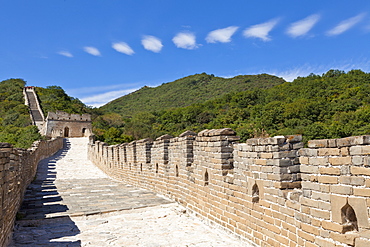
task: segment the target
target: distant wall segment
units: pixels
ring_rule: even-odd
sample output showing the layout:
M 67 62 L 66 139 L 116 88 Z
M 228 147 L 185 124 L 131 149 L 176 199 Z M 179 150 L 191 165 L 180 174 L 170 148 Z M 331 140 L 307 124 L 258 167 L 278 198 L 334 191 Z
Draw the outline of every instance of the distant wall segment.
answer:
M 44 127 L 42 131 L 42 134 L 48 137 L 53 137 L 51 138 L 60 137 L 89 137 L 92 133 L 92 125 L 91 118 L 90 114 L 70 114 L 60 111 L 54 112 L 49 112 L 44 124 Z
M 30 115 L 33 124 L 37 126 L 39 130 L 40 134 L 44 135 L 44 136 L 53 138 L 60 137 L 89 137 L 92 133 L 92 129 L 91 114 L 70 114 L 62 111 L 48 112 L 46 119 L 44 116 L 36 93 L 33 86 L 29 86 L 25 87 L 23 92 L 25 99 L 25 104 L 29 107 Z
M 37 166 L 39 161 L 54 154 L 63 147 L 63 138 L 51 139 L 53 140 L 35 142 L 32 148 L 27 149 L 21 149 L 13 148 L 9 143 L 0 143 L 0 246 L 7 246 L 11 238 L 11 235 L 18 210 L 22 202 L 26 187 L 30 184 L 36 174 Z
M 370 136 L 362 136 L 337 139 L 308 141 L 308 147 L 304 148 L 301 136 L 290 136 L 271 138 L 256 138 L 247 140 L 246 143 L 238 143 L 239 139 L 231 129 L 205 130 L 199 133 L 186 132 L 178 137 L 163 136 L 154 141 L 148 139 L 110 146 L 91 137 L 89 147 L 89 158 L 101 169 L 113 178 L 169 196 L 186 206 L 192 212 L 213 224 L 222 228 L 258 246 L 370 246 L 370 227 L 369 223 L 370 201 Z

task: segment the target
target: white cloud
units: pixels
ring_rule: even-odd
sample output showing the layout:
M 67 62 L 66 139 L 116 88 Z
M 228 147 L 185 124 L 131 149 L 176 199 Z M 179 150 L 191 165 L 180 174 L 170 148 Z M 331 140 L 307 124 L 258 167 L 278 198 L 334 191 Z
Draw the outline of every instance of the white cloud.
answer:
M 196 38 L 194 34 L 189 32 L 180 32 L 172 39 L 173 43 L 179 48 L 187 49 L 192 50 L 198 48 L 198 46 L 196 43 Z
M 57 52 L 58 54 L 63 56 L 72 58 L 73 56 L 70 52 L 66 51 L 61 51 Z
M 112 44 L 112 48 L 116 50 L 118 52 L 123 53 L 129 55 L 133 55 L 135 52 L 133 50 L 127 43 L 123 42 L 117 42 Z
M 243 35 L 247 38 L 253 37 L 254 38 L 259 38 L 263 40 L 264 41 L 270 41 L 271 39 L 268 35 L 269 33 L 275 26 L 279 21 L 279 19 L 274 19 L 267 22 L 255 25 L 252 26 L 244 30 Z
M 214 43 L 218 42 L 225 43 L 231 42 L 231 36 L 236 32 L 239 27 L 235 26 L 231 26 L 229 27 L 212 31 L 207 35 L 206 40 L 209 43 Z
M 295 38 L 295 37 L 302 36 L 308 33 L 319 20 L 321 15 L 315 14 L 307 17 L 306 18 L 296 22 L 292 23 L 287 30 L 286 33 L 291 36 Z
M 163 46 L 160 39 L 157 38 L 153 36 L 147 36 L 149 35 L 145 36 L 144 36 L 141 42 L 145 49 L 153 52 L 158 53 L 160 52 Z
M 93 47 L 91 47 L 87 46 L 83 48 L 85 52 L 86 52 L 94 56 L 101 56 L 101 54 L 99 50 L 97 48 Z
M 303 77 L 307 76 L 312 73 L 317 75 L 321 75 L 332 69 L 335 69 L 343 71 L 349 71 L 355 69 L 359 69 L 366 72 L 370 70 L 370 61 L 367 59 L 354 59 L 356 60 L 348 59 L 350 60 L 337 61 L 329 64 L 325 64 L 317 65 L 305 64 L 298 66 L 286 69 L 287 70 L 281 70 L 263 71 L 265 73 L 273 75 L 284 78 L 285 80 L 290 82 L 299 77 Z
M 364 18 L 366 14 L 364 13 L 362 13 L 358 15 L 348 19 L 344 20 L 332 29 L 327 32 L 326 34 L 329 36 L 333 36 L 341 34 L 346 31 L 348 30 L 358 23 Z
M 89 105 L 95 107 L 99 107 L 115 99 L 130 93 L 139 89 L 126 89 L 124 90 L 119 90 L 111 91 L 95 95 L 82 98 L 80 100 L 87 105 Z

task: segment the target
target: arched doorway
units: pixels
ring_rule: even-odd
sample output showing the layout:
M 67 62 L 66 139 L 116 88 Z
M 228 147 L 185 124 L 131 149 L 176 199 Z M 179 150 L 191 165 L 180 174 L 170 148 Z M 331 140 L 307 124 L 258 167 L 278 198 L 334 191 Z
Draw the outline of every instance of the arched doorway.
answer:
M 69 129 L 70 128 L 66 127 L 64 129 L 64 137 L 69 137 Z

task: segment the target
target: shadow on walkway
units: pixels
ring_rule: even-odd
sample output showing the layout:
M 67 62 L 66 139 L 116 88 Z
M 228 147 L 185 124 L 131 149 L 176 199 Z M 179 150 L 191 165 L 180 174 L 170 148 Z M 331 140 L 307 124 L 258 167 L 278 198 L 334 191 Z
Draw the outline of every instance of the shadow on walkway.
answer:
M 64 202 L 57 190 L 55 183 L 56 177 L 56 162 L 64 158 L 71 147 L 70 142 L 64 138 L 64 147 L 52 156 L 39 162 L 37 172 L 36 179 L 30 184 L 26 190 L 23 203 L 18 214 L 14 229 L 13 240 L 10 246 L 81 246 L 80 240 L 59 242 L 51 240 L 63 237 L 79 235 L 80 231 L 76 225 L 69 216 L 55 217 L 51 214 L 66 212 L 69 208 L 61 202 Z

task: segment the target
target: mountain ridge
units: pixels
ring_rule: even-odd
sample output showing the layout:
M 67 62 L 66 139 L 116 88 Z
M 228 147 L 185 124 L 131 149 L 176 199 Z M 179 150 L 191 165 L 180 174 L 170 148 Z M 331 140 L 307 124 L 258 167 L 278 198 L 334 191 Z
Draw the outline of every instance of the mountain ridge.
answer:
M 269 88 L 284 83 L 284 79 L 274 76 L 266 74 L 254 75 L 241 75 L 230 78 L 223 78 L 203 73 L 188 76 L 171 82 L 161 84 L 160 86 L 154 87 L 145 86 L 138 90 L 129 94 L 113 100 L 99 108 L 104 112 L 112 112 L 117 113 L 125 117 L 130 117 L 138 112 L 163 110 L 180 107 L 185 107 L 195 103 L 202 103 L 208 100 L 218 98 L 227 93 L 244 91 L 256 88 Z

